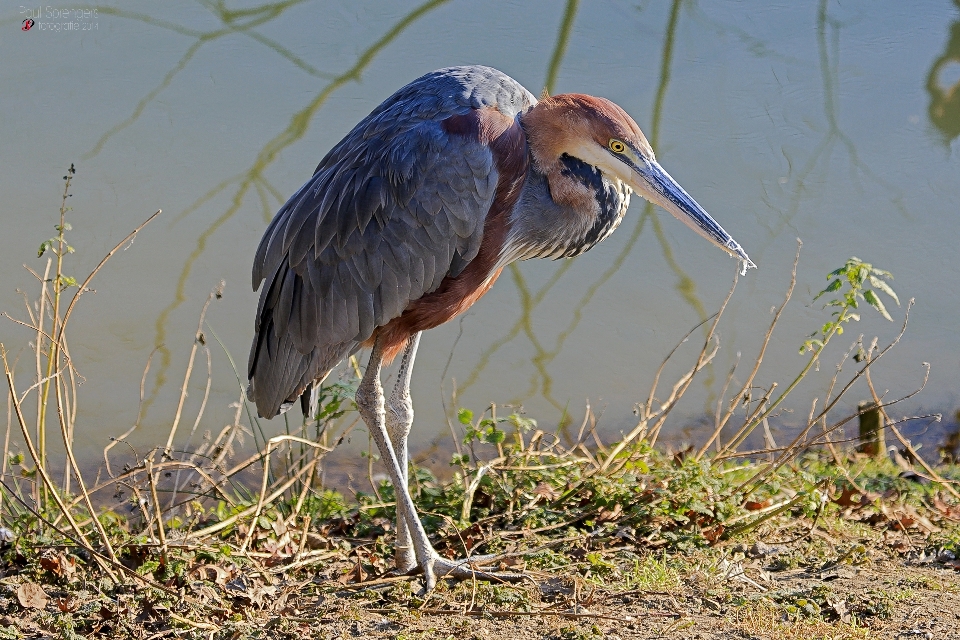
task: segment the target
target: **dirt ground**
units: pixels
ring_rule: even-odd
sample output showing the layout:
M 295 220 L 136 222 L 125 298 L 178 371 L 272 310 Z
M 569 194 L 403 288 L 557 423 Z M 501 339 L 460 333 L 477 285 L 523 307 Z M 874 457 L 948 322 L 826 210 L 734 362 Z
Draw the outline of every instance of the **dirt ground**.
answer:
M 135 585 L 107 596 L 95 583 L 70 578 L 72 560 L 61 551 L 45 550 L 39 560 L 45 571 L 61 578 L 38 586 L 16 572 L 0 577 L 0 639 L 110 637 L 156 640 L 167 637 L 215 640 L 396 638 L 400 640 L 565 640 L 682 638 L 687 639 L 927 638 L 960 639 L 960 562 L 954 545 L 938 546 L 900 532 L 855 529 L 838 522 L 847 532 L 815 530 L 813 535 L 778 544 L 740 542 L 687 550 L 651 548 L 642 541 L 580 535 L 553 541 L 502 561 L 499 570 L 525 575 L 519 583 L 441 580 L 433 592 L 420 597 L 421 577 L 389 577 L 387 557 L 368 545 L 310 551 L 309 569 L 296 573 L 272 570 L 268 562 L 199 563 L 190 569 L 176 599 Z
M 372 592 L 359 593 L 349 599 L 327 598 L 303 610 L 302 635 L 332 639 L 381 638 L 493 640 L 659 638 L 710 639 L 747 638 L 891 638 L 960 638 L 960 571 L 943 564 L 918 561 L 890 554 L 857 567 L 843 566 L 820 572 L 805 570 L 764 571 L 760 562 L 744 563 L 742 576 L 732 572 L 726 589 L 713 589 L 703 582 L 665 591 L 639 589 L 613 590 L 622 584 L 578 594 L 582 604 L 570 606 L 576 587 L 573 580 L 553 579 L 540 586 L 540 600 L 534 612 L 497 613 L 492 605 L 487 612 L 471 615 L 437 610 L 451 608 L 448 603 L 425 601 L 417 611 L 386 607 Z M 782 603 L 792 601 L 798 612 L 788 613 Z M 546 611 L 552 601 L 559 606 Z

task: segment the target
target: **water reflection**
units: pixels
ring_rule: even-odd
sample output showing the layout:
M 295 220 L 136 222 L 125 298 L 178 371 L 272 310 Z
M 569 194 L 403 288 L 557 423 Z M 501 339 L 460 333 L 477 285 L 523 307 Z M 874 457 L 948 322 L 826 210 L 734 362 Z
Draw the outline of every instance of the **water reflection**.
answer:
M 242 34 L 266 46 L 309 74 L 319 78 L 330 79 L 335 76 L 317 70 L 277 42 L 252 30 L 256 27 L 261 26 L 281 16 L 284 11 L 306 0 L 287 0 L 283 2 L 266 4 L 243 10 L 229 10 L 221 0 L 215 3 L 205 2 L 199 3 L 210 10 L 224 24 L 222 28 L 204 32 L 141 13 L 107 6 L 99 8 L 99 13 L 137 21 L 189 37 L 195 40 L 178 62 L 166 75 L 159 84 L 138 102 L 130 117 L 105 132 L 92 149 L 82 157 L 86 160 L 98 154 L 113 136 L 136 122 L 143 112 L 189 63 L 205 44 L 209 44 L 224 36 Z
M 944 52 L 933 64 L 927 77 L 926 88 L 930 96 L 930 103 L 928 111 L 931 122 L 944 136 L 945 142 L 949 143 L 960 134 L 960 20 L 955 20 L 951 26 L 950 37 Z M 960 9 L 960 0 L 953 1 Z
M 853 186 L 862 193 L 864 189 L 862 179 L 866 178 L 887 192 L 889 200 L 899 211 L 904 218 L 910 217 L 901 191 L 874 171 L 861 157 L 853 140 L 842 128 L 838 117 L 840 89 L 840 36 L 845 23 L 829 14 L 827 0 L 819 0 L 816 21 L 816 39 L 823 100 L 823 113 L 826 123 L 826 129 L 813 151 L 800 166 L 795 176 L 788 176 L 786 183 L 788 188 L 793 187 L 788 209 L 781 214 L 776 224 L 772 225 L 769 237 L 771 241 L 782 233 L 788 227 L 792 227 L 803 200 L 811 191 L 809 184 L 816 169 L 828 172 L 834 152 L 838 145 L 846 152 L 848 171 Z M 796 164 L 790 153 L 784 148 L 784 155 L 789 159 L 791 168 Z

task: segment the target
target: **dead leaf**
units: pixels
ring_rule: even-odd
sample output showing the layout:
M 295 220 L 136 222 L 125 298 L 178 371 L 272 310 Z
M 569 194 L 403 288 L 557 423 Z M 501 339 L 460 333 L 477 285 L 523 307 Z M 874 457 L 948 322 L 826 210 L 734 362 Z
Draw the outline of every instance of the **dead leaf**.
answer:
M 328 550 L 334 548 L 334 544 L 327 538 L 314 532 L 307 532 L 306 547 L 308 549 L 321 549 Z
M 54 556 L 41 557 L 39 562 L 42 567 L 60 578 L 71 579 L 76 571 L 76 558 L 72 556 L 68 556 L 61 552 Z
M 837 598 L 829 596 L 825 599 L 828 606 L 838 618 L 842 622 L 849 623 L 851 619 L 851 616 L 847 608 L 845 600 L 842 598 Z
M 452 551 L 457 552 L 461 547 L 468 552 L 487 539 L 482 529 L 478 524 L 472 524 L 471 526 L 447 536 L 445 540 L 447 547 L 446 551 Z M 366 557 L 367 562 L 378 568 L 387 569 L 387 566 L 379 567 L 379 558 L 373 557 Z M 456 555 L 449 556 L 451 559 L 456 558 L 459 553 L 454 554 Z
M 894 540 L 888 541 L 888 546 L 896 552 L 903 554 L 913 549 L 912 545 L 911 545 L 905 540 L 899 538 Z
M 30 582 L 20 584 L 16 591 L 19 602 L 25 608 L 41 609 L 45 608 L 48 602 L 48 598 L 42 588 L 38 585 Z
M 62 612 L 67 613 L 76 611 L 79 607 L 79 603 L 78 599 L 69 596 L 62 598 L 57 598 L 55 601 L 58 609 Z
M 897 530 L 904 530 L 910 528 L 918 528 L 928 533 L 933 533 L 940 530 L 931 521 L 924 516 L 920 514 L 911 505 L 905 505 L 900 513 L 888 514 L 893 523 L 893 528 Z
M 280 537 L 288 531 L 286 520 L 279 520 L 274 520 L 271 524 L 272 527 L 277 536 Z
M 614 505 L 612 510 L 604 508 L 601 509 L 597 517 L 597 522 L 609 522 L 618 520 L 622 514 L 623 509 L 621 504 L 618 503 Z
M 276 600 L 277 588 L 273 586 L 265 585 L 263 586 L 258 586 L 249 590 L 243 597 L 246 597 L 252 605 L 263 608 L 266 603 Z
M 714 544 L 719 541 L 725 530 L 725 525 L 719 524 L 703 531 L 703 536 L 710 544 Z
M 525 567 L 525 560 L 519 556 L 509 556 L 501 559 L 498 566 L 501 571 L 510 570 L 517 570 L 522 571 Z
M 364 570 L 360 562 L 358 561 L 352 570 L 339 578 L 339 582 L 344 585 L 349 584 L 356 584 L 364 582 L 367 579 L 368 575 Z
M 855 489 L 845 488 L 837 498 L 833 499 L 833 502 L 842 507 L 853 507 L 860 508 L 866 505 L 863 493 Z
M 193 579 L 212 582 L 222 586 L 225 585 L 230 577 L 230 572 L 218 565 L 210 564 L 204 564 L 195 567 L 190 570 L 190 575 Z
M 59 557 L 56 556 L 52 557 L 41 557 L 39 561 L 41 567 L 48 571 L 57 575 L 61 575 L 62 571 L 60 564 Z
M 764 509 L 772 505 L 772 500 L 768 498 L 768 499 L 761 502 L 753 501 L 748 501 L 744 504 L 744 508 L 749 511 L 756 511 Z
M 960 521 L 960 506 L 948 504 L 938 497 L 933 499 L 933 505 L 938 512 L 944 517 L 951 520 Z
M 534 488 L 533 493 L 547 502 L 551 502 L 559 497 L 561 493 L 546 482 L 541 482 Z

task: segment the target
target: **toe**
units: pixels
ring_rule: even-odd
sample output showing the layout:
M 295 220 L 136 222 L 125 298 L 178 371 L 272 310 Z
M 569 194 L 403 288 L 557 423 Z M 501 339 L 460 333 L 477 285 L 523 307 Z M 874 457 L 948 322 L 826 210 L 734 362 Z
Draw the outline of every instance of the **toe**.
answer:
M 424 575 L 424 584 L 423 595 L 430 592 L 436 587 L 437 575 L 435 570 L 436 564 L 436 558 L 431 557 L 422 564 L 422 567 Z

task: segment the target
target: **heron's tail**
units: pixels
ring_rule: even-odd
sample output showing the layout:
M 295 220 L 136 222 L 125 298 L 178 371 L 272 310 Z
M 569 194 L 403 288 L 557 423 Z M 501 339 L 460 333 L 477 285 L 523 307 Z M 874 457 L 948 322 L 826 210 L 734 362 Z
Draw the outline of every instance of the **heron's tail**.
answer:
M 271 315 L 267 314 L 261 321 L 252 344 L 248 365 L 249 382 L 247 392 L 248 398 L 255 403 L 260 416 L 268 419 L 286 411 L 300 398 L 302 408 L 308 411 L 315 409 L 316 389 L 338 363 L 359 349 L 360 345 L 353 341 L 329 345 L 319 345 L 306 354 L 299 352 L 288 335 L 277 336 Z

